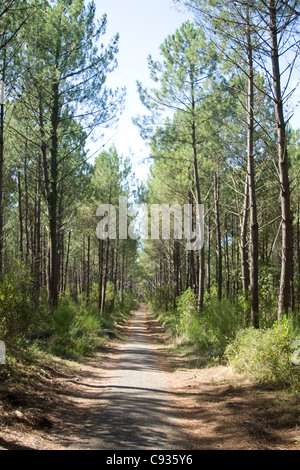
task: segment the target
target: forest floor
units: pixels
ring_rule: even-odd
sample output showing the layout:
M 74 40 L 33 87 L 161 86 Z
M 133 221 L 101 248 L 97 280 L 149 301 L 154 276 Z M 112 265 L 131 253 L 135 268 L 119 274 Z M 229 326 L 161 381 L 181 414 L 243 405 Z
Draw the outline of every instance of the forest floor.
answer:
M 185 349 L 175 348 L 160 325 L 150 314 L 146 306 L 142 305 L 126 325 L 119 328 L 123 339 L 107 340 L 96 354 L 79 362 L 69 361 L 42 356 L 32 364 L 15 366 L 11 377 L 0 377 L 0 450 L 122 449 L 233 450 L 300 450 L 300 399 L 298 395 L 270 387 L 254 384 L 228 367 L 219 365 L 208 367 L 205 359 L 187 353 Z

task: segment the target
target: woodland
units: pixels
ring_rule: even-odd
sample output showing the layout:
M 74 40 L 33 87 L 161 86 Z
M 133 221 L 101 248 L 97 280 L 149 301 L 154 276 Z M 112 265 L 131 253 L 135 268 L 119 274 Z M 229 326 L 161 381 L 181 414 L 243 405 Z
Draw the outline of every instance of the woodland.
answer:
M 192 14 L 193 21 L 186 21 L 161 44 L 159 61 L 149 55 L 148 66 L 154 88 L 148 89 L 139 81 L 136 88 L 146 112 L 131 119 L 150 148 L 149 176 L 146 182 L 139 182 L 135 176 L 134 157 L 119 154 L 113 142 L 101 142 L 101 148 L 90 158 L 86 143 L 96 133 L 114 127 L 126 104 L 126 90 L 121 87 L 111 90 L 106 81 L 116 68 L 120 39 L 117 32 L 113 38 L 106 37 L 107 16 L 104 11 L 100 22 L 95 19 L 95 3 L 80 0 L 2 0 L 0 8 L 0 75 L 2 90 L 0 129 L 0 340 L 6 344 L 7 364 L 0 366 L 2 375 L 32 347 L 32 337 L 47 338 L 36 346 L 61 357 L 76 358 L 91 352 L 97 344 L 99 329 L 113 329 L 116 323 L 124 321 L 138 302 L 145 302 L 172 337 L 215 361 L 228 361 L 260 381 L 274 382 L 297 389 L 300 377 L 298 353 L 300 328 L 300 129 L 293 123 L 299 104 L 299 7 L 298 0 L 175 0 L 174 4 Z M 130 238 L 101 239 L 96 236 L 97 208 L 101 203 L 118 206 L 120 197 L 127 197 L 130 204 L 204 205 L 204 243 L 200 250 L 186 250 L 186 240 L 174 237 L 174 219 L 170 219 L 170 237 L 154 239 Z

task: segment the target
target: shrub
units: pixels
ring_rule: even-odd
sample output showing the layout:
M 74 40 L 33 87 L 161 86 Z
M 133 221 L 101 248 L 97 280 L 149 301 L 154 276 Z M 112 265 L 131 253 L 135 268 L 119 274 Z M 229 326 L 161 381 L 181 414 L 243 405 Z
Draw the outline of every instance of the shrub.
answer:
M 55 331 L 58 336 L 64 336 L 70 334 L 72 325 L 74 321 L 76 315 L 76 311 L 78 308 L 77 304 L 73 303 L 68 298 L 64 298 L 60 300 L 59 305 L 54 314 L 53 320 Z
M 227 345 L 230 340 L 235 337 L 237 330 L 242 326 L 242 311 L 238 304 L 233 305 L 229 299 L 218 300 L 216 292 L 212 289 L 210 300 L 204 307 L 202 311 L 198 313 L 197 308 L 197 297 L 190 288 L 179 297 L 177 304 L 177 315 L 180 318 L 177 329 L 177 334 L 182 335 L 185 341 L 192 343 L 198 351 L 204 352 L 208 354 L 222 356 Z
M 154 305 L 152 309 L 159 320 L 172 336 L 180 339 L 181 344 L 185 343 L 190 345 L 198 351 L 211 356 L 222 356 L 228 343 L 235 337 L 237 331 L 242 327 L 243 321 L 243 309 L 239 303 L 232 304 L 231 300 L 227 299 L 218 300 L 216 288 L 211 290 L 209 302 L 206 303 L 202 311 L 198 313 L 197 304 L 197 297 L 192 289 L 188 288 L 182 295 L 177 298 L 177 308 L 167 311 L 159 310 Z
M 292 332 L 292 323 L 290 319 L 284 318 L 279 323 L 275 322 L 272 328 L 260 329 L 249 328 L 239 331 L 234 341 L 228 345 L 225 354 L 229 362 L 240 372 L 246 373 L 249 377 L 261 383 L 272 383 L 284 386 L 294 386 L 300 382 L 300 366 L 293 363 L 292 358 L 294 350 L 293 345 L 295 338 Z
M 278 288 L 280 276 L 280 271 L 278 268 L 266 266 L 262 266 L 260 270 L 259 279 L 259 288 L 260 292 L 259 305 L 259 316 L 260 326 L 268 328 L 272 326 L 277 319 L 278 301 Z
M 97 306 L 94 302 L 88 305 L 84 304 L 78 304 L 65 295 L 60 298 L 59 305 L 53 317 L 53 324 L 55 332 L 49 344 L 50 351 L 59 356 L 70 358 L 77 358 L 92 352 L 100 343 L 99 331 L 102 329 L 114 329 L 116 324 L 125 320 L 128 316 L 132 309 L 137 304 L 132 294 L 124 293 L 124 302 L 120 303 L 116 295 L 114 308 L 105 310 L 101 315 Z
M 4 274 L 1 280 L 0 289 L 0 339 L 4 339 L 8 346 L 13 348 L 24 336 L 33 330 L 37 329 L 46 323 L 50 314 L 47 302 L 44 301 L 45 293 L 43 289 L 36 293 L 34 287 L 34 281 L 28 269 L 23 262 L 16 260 Z
M 178 316 L 179 316 L 178 333 L 184 334 L 188 336 L 191 326 L 195 324 L 195 320 L 197 315 L 197 298 L 193 291 L 189 287 L 177 300 L 177 307 L 176 311 Z
M 76 303 L 72 301 L 67 297 L 60 298 L 59 305 L 53 317 L 53 323 L 55 332 L 49 344 L 49 347 L 52 353 L 62 357 L 75 358 L 85 355 L 99 344 L 99 338 L 98 334 L 101 327 L 101 324 L 99 312 L 91 307 L 85 306 L 80 306 Z
M 167 311 L 156 311 L 155 314 L 158 319 L 164 328 L 169 332 L 171 336 L 178 336 L 179 328 L 180 318 L 177 313 L 176 310 L 171 310 Z

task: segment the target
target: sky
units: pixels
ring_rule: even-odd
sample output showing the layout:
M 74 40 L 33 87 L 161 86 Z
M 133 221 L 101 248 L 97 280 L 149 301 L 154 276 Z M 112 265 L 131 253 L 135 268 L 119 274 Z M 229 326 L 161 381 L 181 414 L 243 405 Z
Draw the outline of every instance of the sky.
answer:
M 143 86 L 152 87 L 153 83 L 150 77 L 147 61 L 149 55 L 159 59 L 159 48 L 169 34 L 174 33 L 184 21 L 192 17 L 186 12 L 179 12 L 175 7 L 172 0 L 95 0 L 97 18 L 101 19 L 103 12 L 107 14 L 107 26 L 106 33 L 103 39 L 105 45 L 116 33 L 120 34 L 118 59 L 118 68 L 108 76 L 108 86 L 113 89 L 125 86 L 127 90 L 125 111 L 119 120 L 118 129 L 111 129 L 106 132 L 104 139 L 96 142 L 93 146 L 89 145 L 91 153 L 111 138 L 105 147 L 106 151 L 113 142 L 121 155 L 130 157 L 137 178 L 146 180 L 148 165 L 143 162 L 149 155 L 149 149 L 139 135 L 139 130 L 132 122 L 132 118 L 140 114 L 146 114 L 146 109 L 140 101 L 137 90 L 136 81 L 141 81 Z
M 107 85 L 113 89 L 124 86 L 127 88 L 126 105 L 125 110 L 119 120 L 117 129 L 110 129 L 106 131 L 105 137 L 88 146 L 91 155 L 103 145 L 106 150 L 114 143 L 120 155 L 130 157 L 136 177 L 140 180 L 147 178 L 147 171 L 149 163 L 145 163 L 150 152 L 148 146 L 140 137 L 138 128 L 132 122 L 132 118 L 140 114 L 146 114 L 147 110 L 140 101 L 137 90 L 136 81 L 141 81 L 143 86 L 151 88 L 154 84 L 150 77 L 147 60 L 150 54 L 155 58 L 159 59 L 159 48 L 169 34 L 174 33 L 186 19 L 194 20 L 187 11 L 178 11 L 171 0 L 95 0 L 96 8 L 96 16 L 100 19 L 105 12 L 108 20 L 106 33 L 103 39 L 105 45 L 117 32 L 120 36 L 119 45 L 119 52 L 117 56 L 118 66 L 114 72 L 108 75 Z M 294 103 L 298 102 L 298 109 L 291 123 L 294 128 L 300 127 L 300 85 L 293 98 Z

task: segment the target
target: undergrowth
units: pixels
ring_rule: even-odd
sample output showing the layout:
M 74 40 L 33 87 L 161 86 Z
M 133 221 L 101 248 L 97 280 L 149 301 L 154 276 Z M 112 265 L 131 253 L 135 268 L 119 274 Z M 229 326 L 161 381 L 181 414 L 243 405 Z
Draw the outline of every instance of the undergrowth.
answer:
M 271 383 L 283 388 L 297 389 L 300 384 L 300 320 L 297 314 L 285 317 L 279 322 L 270 308 L 268 317 L 264 311 L 261 317 L 261 328 L 244 327 L 245 303 L 226 299 L 218 300 L 216 292 L 212 291 L 209 299 L 200 313 L 197 309 L 197 298 L 192 290 L 188 289 L 177 300 L 175 309 L 166 311 L 159 308 L 155 301 L 151 305 L 152 311 L 177 344 L 184 350 L 193 350 L 195 354 L 209 357 L 211 363 L 221 362 L 232 366 L 237 370 L 258 383 Z
M 68 359 L 77 360 L 95 351 L 107 337 L 102 331 L 107 329 L 113 330 L 117 336 L 117 325 L 122 324 L 128 317 L 136 305 L 136 300 L 130 292 L 125 292 L 123 302 L 119 301 L 119 296 L 115 292 L 113 298 L 108 286 L 107 304 L 104 312 L 100 314 L 96 296 L 91 298 L 88 303 L 84 298 L 75 303 L 67 293 L 61 296 L 57 307 L 54 311 L 50 310 L 45 291 L 41 290 L 38 297 L 33 295 L 33 280 L 21 263 L 18 269 L 4 275 L 0 291 L 0 340 L 6 344 L 6 364 L 0 366 L 1 375 L 5 375 L 16 362 L 28 363 L 34 360 L 33 356 L 42 353 Z M 45 330 L 46 335 L 32 340 L 29 334 Z M 14 274 L 18 271 L 18 275 Z
M 84 304 L 80 305 L 72 301 L 68 297 L 61 299 L 59 306 L 54 315 L 53 319 L 54 333 L 46 346 L 53 354 L 63 357 L 72 358 L 79 358 L 92 352 L 101 344 L 101 340 L 106 337 L 103 330 L 112 330 L 116 332 L 116 326 L 126 321 L 131 311 L 135 306 L 135 299 L 129 294 L 127 294 L 123 303 L 115 299 L 113 308 L 107 308 L 101 315 L 97 306 Z

